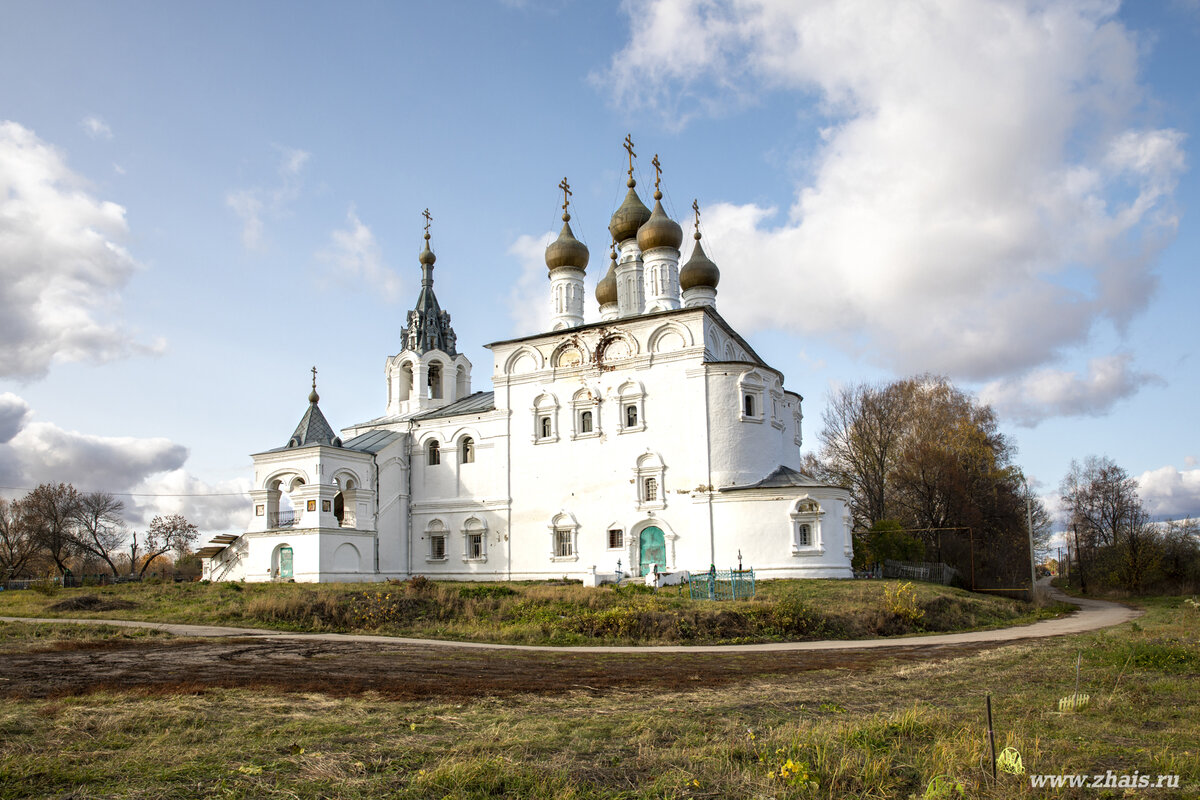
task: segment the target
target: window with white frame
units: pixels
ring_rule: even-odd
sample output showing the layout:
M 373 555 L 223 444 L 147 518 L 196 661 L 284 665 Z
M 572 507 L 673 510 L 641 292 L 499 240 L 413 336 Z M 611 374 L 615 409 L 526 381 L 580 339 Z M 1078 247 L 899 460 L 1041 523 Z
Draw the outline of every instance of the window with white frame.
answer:
M 619 419 L 619 433 L 625 433 L 646 430 L 644 398 L 646 394 L 640 382 L 628 381 L 618 389 L 620 414 Z
M 637 491 L 636 501 L 638 509 L 658 509 L 665 508 L 666 502 L 666 488 L 664 484 L 665 467 L 658 454 L 648 452 L 639 457 L 635 469 L 635 483 Z
M 440 465 L 440 445 L 438 441 L 434 440 L 430 440 L 427 444 L 426 450 L 427 458 L 427 465 L 431 466 Z
M 564 512 L 559 514 L 552 519 L 549 526 L 551 537 L 551 561 L 574 561 L 578 559 L 578 523 L 572 515 Z
M 762 376 L 757 371 L 748 371 L 739 378 L 738 387 L 740 400 L 739 405 L 739 420 L 744 421 L 761 423 L 764 418 L 764 403 L 765 383 Z
M 792 552 L 793 556 L 812 555 L 819 555 L 824 552 L 821 537 L 821 520 L 824 514 L 817 500 L 806 498 L 797 502 L 791 513 L 792 527 Z
M 464 561 L 486 561 L 487 557 L 486 546 L 486 525 L 479 519 L 471 516 L 464 524 L 462 531 L 464 538 Z
M 590 389 L 585 388 L 576 392 L 572 399 L 573 418 L 572 439 L 600 436 L 598 396 Z
M 439 520 L 433 520 L 429 524 L 426 530 L 426 534 L 429 544 L 429 548 L 427 558 L 428 561 L 445 561 L 447 557 L 447 536 L 444 524 Z
M 624 548 L 624 531 L 618 528 L 608 529 L 607 535 L 608 549 L 615 550 Z
M 558 403 L 554 396 L 548 393 L 544 393 L 535 400 L 533 407 L 533 414 L 534 430 L 533 439 L 534 443 L 547 443 L 557 441 L 558 437 L 557 420 Z
M 475 444 L 472 436 L 463 436 L 460 441 L 459 447 L 460 455 L 460 463 L 474 463 L 475 459 Z

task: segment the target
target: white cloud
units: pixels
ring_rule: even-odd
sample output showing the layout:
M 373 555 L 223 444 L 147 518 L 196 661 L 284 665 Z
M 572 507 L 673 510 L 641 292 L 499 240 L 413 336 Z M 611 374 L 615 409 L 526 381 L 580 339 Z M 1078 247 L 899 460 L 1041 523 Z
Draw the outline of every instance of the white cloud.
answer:
M 673 120 L 726 111 L 771 93 L 770 102 L 807 106 L 815 96 L 828 123 L 787 212 L 752 204 L 711 203 L 705 211 L 706 248 L 723 269 L 719 309 L 740 328 L 771 327 L 830 338 L 843 348 L 902 373 L 933 371 L 978 381 L 1010 376 L 1050 363 L 1085 344 L 1098 324 L 1122 326 L 1145 306 L 1154 287 L 1153 261 L 1177 226 L 1170 200 L 1184 162 L 1181 132 L 1140 127 L 1134 120 L 1144 94 L 1137 81 L 1137 41 L 1115 18 L 1115 2 L 880 3 L 875 0 L 730 0 L 653 0 L 625 6 L 633 22 L 630 39 L 603 76 L 623 110 L 654 110 Z
M 242 221 L 242 240 L 245 247 L 251 250 L 260 250 L 265 246 L 264 235 L 264 217 L 279 218 L 285 215 L 289 206 L 299 196 L 301 185 L 301 171 L 312 155 L 308 151 L 276 145 L 280 158 L 277 170 L 279 182 L 271 187 L 259 186 L 232 190 L 226 194 L 226 204 Z
M 30 379 L 44 376 L 53 362 L 106 361 L 124 356 L 134 350 L 146 350 L 114 318 L 120 306 L 119 293 L 139 265 L 119 242 L 129 233 L 123 206 L 93 197 L 86 182 L 67 167 L 62 153 L 16 122 L 0 121 L 0 376 Z
M 111 140 L 113 136 L 111 128 L 99 117 L 95 115 L 89 115 L 82 120 L 80 124 L 86 133 L 93 139 L 100 139 Z
M 1190 467 L 1196 467 L 1198 462 L 1196 457 L 1188 455 L 1184 459 L 1185 466 Z
M 1140 495 L 1151 514 L 1167 518 L 1200 517 L 1200 469 L 1194 468 L 1182 470 L 1169 465 L 1155 470 L 1146 471 L 1137 478 Z
M 16 395 L 9 392 L 0 394 L 0 445 L 7 443 L 23 428 L 30 415 L 30 409 L 26 401 Z
M 522 235 L 508 248 L 508 254 L 516 257 L 521 267 L 520 274 L 510 293 L 509 302 L 509 312 L 513 322 L 512 335 L 517 336 L 535 333 L 547 329 L 550 312 L 550 299 L 548 273 L 545 261 L 545 249 L 558 237 L 555 232 L 548 231 L 539 236 Z
M 146 524 L 156 514 L 182 513 L 204 530 L 242 529 L 250 504 L 244 493 L 251 487 L 246 479 L 209 484 L 189 474 L 184 468 L 188 455 L 188 448 L 164 438 L 107 437 L 67 430 L 49 422 L 30 422 L 31 412 L 27 402 L 12 393 L 0 394 L 0 486 L 31 488 L 42 483 L 68 483 L 83 491 L 104 491 L 113 493 L 126 503 L 125 520 L 133 525 Z M 139 494 L 160 495 L 144 498 Z
M 1162 378 L 1135 370 L 1128 353 L 1090 359 L 1085 375 L 1075 371 L 1047 368 L 1036 369 L 1017 379 L 996 381 L 986 384 L 979 392 L 980 399 L 994 407 L 1000 416 L 1022 426 L 1031 427 L 1052 416 L 1100 416 L 1108 413 L 1117 401 L 1135 394 L 1144 384 L 1163 384 Z
M 363 285 L 359 287 L 379 292 L 391 303 L 401 298 L 403 285 L 398 275 L 383 262 L 381 250 L 370 228 L 361 222 L 352 206 L 347 213 L 347 228 L 334 230 L 331 235 L 331 247 L 317 254 L 318 259 L 333 266 L 338 280 Z

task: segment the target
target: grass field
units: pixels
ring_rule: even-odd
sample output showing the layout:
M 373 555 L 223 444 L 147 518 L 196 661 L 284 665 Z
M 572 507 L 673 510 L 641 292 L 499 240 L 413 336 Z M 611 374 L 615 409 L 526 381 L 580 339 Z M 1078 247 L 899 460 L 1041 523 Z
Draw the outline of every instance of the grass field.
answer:
M 0 615 L 117 618 L 314 631 L 365 632 L 433 638 L 510 643 L 579 645 L 596 644 L 728 643 L 858 638 L 973 629 L 1021 624 L 1064 613 L 1064 606 L 1037 607 L 1004 598 L 979 595 L 937 585 L 888 581 L 761 581 L 755 600 L 717 603 L 687 600 L 674 587 L 653 591 L 640 586 L 590 588 L 542 583 L 437 583 L 419 579 L 398 584 L 340 584 L 330 585 L 221 583 L 137 584 L 52 591 L 46 594 L 28 590 L 0 592 Z
M 339 699 L 326 694 L 200 689 L 184 693 L 109 692 L 46 700 L 16 699 L 0 691 L 0 797 L 455 798 L 984 798 L 1039 797 L 1102 798 L 1143 796 L 1118 789 L 1030 789 L 1028 776 L 1002 773 L 992 782 L 985 727 L 985 696 L 993 696 L 997 750 L 1013 746 L 1026 773 L 1179 774 L 1180 789 L 1148 791 L 1148 797 L 1200 797 L 1200 611 L 1178 598 L 1139 601 L 1149 612 L 1141 619 L 1104 632 L 1013 644 L 923 663 L 899 662 L 885 656 L 867 670 L 834 669 L 762 676 L 736 685 L 677 692 L 655 690 L 529 694 L 464 702 L 396 702 L 367 693 Z M 27 643 L 52 648 L 54 635 L 33 624 L 0 625 L 4 650 Z M 1059 712 L 1059 699 L 1074 693 L 1077 657 L 1086 705 L 1072 713 Z M 86 635 L 100 639 L 128 634 L 95 626 Z

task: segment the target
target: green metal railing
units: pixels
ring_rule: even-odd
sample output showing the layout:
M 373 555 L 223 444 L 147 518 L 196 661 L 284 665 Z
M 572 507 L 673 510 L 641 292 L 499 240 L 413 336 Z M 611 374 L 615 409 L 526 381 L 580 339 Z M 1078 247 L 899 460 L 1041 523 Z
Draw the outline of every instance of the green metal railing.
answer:
M 754 569 L 719 571 L 712 567 L 708 572 L 691 574 L 686 584 L 687 597 L 694 600 L 733 600 L 752 599 L 756 594 Z M 681 593 L 683 593 L 685 584 L 681 584 Z

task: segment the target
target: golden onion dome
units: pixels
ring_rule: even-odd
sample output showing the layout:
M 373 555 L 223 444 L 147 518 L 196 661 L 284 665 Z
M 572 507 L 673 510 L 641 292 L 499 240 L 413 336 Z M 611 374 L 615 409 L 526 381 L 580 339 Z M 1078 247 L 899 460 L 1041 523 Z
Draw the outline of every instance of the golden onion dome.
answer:
M 618 303 L 618 295 L 616 275 L 616 255 L 614 249 L 610 254 L 610 264 L 607 273 L 596 285 L 595 296 L 597 301 L 600 306 Z
M 683 238 L 681 226 L 666 215 L 661 203 L 662 192 L 656 190 L 654 195 L 656 202 L 654 209 L 648 220 L 640 228 L 637 233 L 637 240 L 640 249 L 645 252 L 655 248 L 668 247 L 676 250 L 680 248 Z
M 425 235 L 425 245 L 423 250 L 419 255 L 419 260 L 422 265 L 432 266 L 436 260 L 435 254 L 431 251 L 429 243 L 430 237 L 429 233 L 427 231 Z
M 715 263 L 706 256 L 701 244 L 701 236 L 698 231 L 694 234 L 695 246 L 690 258 L 680 271 L 679 276 L 681 290 L 685 290 L 698 286 L 707 286 L 715 289 L 719 282 L 720 272 Z
M 627 183 L 629 190 L 622 204 L 613 215 L 610 221 L 609 230 L 614 240 L 618 243 L 631 239 L 636 238 L 638 231 L 651 217 L 651 212 L 642 202 L 635 191 L 636 181 L 631 177 Z
M 562 267 L 572 267 L 585 270 L 590 257 L 588 249 L 584 244 L 575 238 L 569 225 L 570 215 L 564 212 L 563 218 L 564 224 L 558 238 L 547 247 L 545 255 L 546 266 L 551 270 Z

